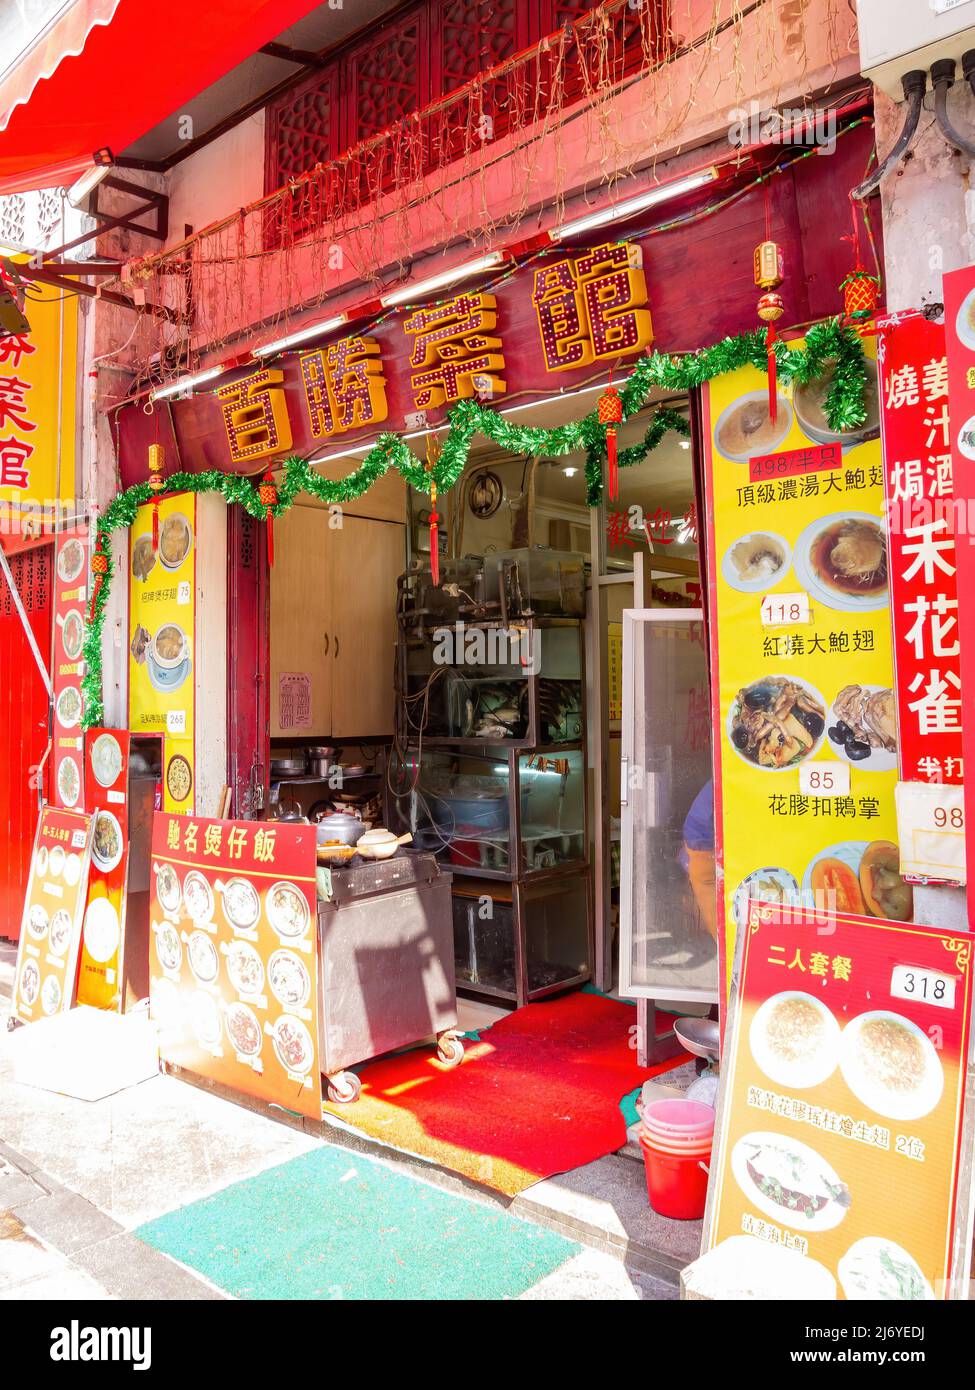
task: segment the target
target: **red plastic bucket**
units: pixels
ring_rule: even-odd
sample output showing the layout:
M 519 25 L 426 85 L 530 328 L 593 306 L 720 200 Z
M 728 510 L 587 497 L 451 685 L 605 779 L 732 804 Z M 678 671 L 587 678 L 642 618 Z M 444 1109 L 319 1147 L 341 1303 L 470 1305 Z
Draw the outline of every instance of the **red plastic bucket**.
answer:
M 660 1215 L 674 1219 L 701 1219 L 704 1214 L 708 1181 L 706 1165 L 711 1152 L 680 1155 L 666 1152 L 658 1148 L 641 1133 L 640 1143 L 643 1151 L 649 1201 L 652 1208 Z

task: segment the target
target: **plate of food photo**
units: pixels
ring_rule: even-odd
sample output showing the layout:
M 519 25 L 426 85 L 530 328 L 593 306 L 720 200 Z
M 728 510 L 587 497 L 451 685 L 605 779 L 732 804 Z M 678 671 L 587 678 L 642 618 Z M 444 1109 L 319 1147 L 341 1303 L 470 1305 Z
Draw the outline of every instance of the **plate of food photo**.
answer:
M 812 523 L 801 533 L 794 548 L 793 563 L 799 583 L 815 599 L 833 610 L 857 612 L 880 609 L 888 605 L 888 570 L 887 541 L 882 519 L 865 513 L 852 512 L 827 516 Z
M 826 704 L 824 698 L 812 685 L 798 677 L 771 675 L 757 680 L 742 688 L 732 702 L 727 719 L 727 735 L 736 753 L 745 762 L 764 771 L 782 771 L 794 768 L 817 752 L 825 737 L 826 723 Z

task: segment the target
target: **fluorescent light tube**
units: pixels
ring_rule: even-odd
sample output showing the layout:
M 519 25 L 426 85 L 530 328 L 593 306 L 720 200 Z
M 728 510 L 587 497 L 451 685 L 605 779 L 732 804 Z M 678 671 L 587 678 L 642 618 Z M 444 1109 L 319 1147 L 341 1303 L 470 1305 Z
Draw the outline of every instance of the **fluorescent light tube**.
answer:
M 112 165 L 95 165 L 68 188 L 66 196 L 69 204 L 78 209 L 89 195 L 112 171 Z
M 400 304 L 418 301 L 426 296 L 459 280 L 472 277 L 505 264 L 508 259 L 507 252 L 497 251 L 450 269 L 424 280 L 398 288 L 381 296 L 380 301 L 384 307 L 393 307 Z
M 255 347 L 252 354 L 256 357 L 269 356 L 334 330 L 347 323 L 347 315 L 343 313 L 311 325 L 275 341 Z
M 182 378 L 150 392 L 150 401 L 162 399 L 192 391 L 196 387 L 221 375 L 227 368 L 223 366 L 214 367 Z
M 717 169 L 712 166 L 692 174 L 652 188 L 643 193 L 578 218 L 551 229 L 549 234 L 553 241 L 567 240 L 607 224 L 626 219 L 657 204 L 673 199 L 715 180 L 718 176 Z

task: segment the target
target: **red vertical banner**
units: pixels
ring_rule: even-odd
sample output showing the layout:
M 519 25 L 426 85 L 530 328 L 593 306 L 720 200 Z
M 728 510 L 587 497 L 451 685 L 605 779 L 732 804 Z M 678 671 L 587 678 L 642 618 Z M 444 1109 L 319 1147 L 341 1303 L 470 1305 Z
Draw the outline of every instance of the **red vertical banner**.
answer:
M 129 733 L 95 727 L 87 732 L 85 743 L 85 799 L 93 821 L 91 862 L 78 983 L 78 1003 L 109 1010 L 119 1010 L 122 999 L 122 960 L 129 851 L 128 798 Z
M 948 371 L 950 437 L 951 437 L 957 544 L 956 552 L 959 627 L 961 644 L 960 671 L 962 686 L 970 692 L 975 691 L 975 552 L 973 548 L 972 519 L 975 515 L 975 265 L 944 275 L 945 323 Z M 967 879 L 969 886 L 969 919 L 973 916 L 971 895 L 975 882 L 975 839 L 966 838 Z M 963 747 L 970 765 L 975 766 L 975 723 L 970 716 L 963 725 Z M 972 808 L 973 790 L 968 782 L 964 798 L 964 819 Z
M 83 709 L 81 685 L 85 667 L 82 658 L 88 588 L 88 530 L 84 525 L 64 531 L 58 538 L 55 571 L 53 693 L 54 697 L 53 737 L 49 772 L 50 802 L 65 809 L 83 810 L 85 806 L 82 719 Z
M 944 326 L 929 321 L 919 312 L 892 316 L 878 321 L 878 348 L 892 624 L 895 657 L 900 777 L 907 782 L 962 784 L 963 780 L 961 677 L 952 456 L 948 417 L 948 374 Z

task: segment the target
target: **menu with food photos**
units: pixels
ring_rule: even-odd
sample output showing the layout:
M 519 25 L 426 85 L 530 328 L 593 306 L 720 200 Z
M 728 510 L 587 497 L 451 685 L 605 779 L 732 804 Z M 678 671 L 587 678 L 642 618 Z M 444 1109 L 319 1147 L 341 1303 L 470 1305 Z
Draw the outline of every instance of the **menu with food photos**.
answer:
M 120 1010 L 122 1001 L 124 931 L 129 855 L 128 795 L 129 734 L 122 730 L 94 728 L 87 731 L 85 743 L 85 771 L 86 803 L 93 820 L 91 865 L 83 929 L 77 995 L 78 1003 L 104 1009 Z
M 54 593 L 53 730 L 49 770 L 50 786 L 49 800 L 55 805 L 79 811 L 85 809 L 84 791 L 82 722 L 83 708 L 81 685 L 84 674 L 83 649 L 88 591 L 88 529 L 79 525 L 59 534 L 56 556 Z
M 24 1023 L 67 1010 L 73 1005 L 91 849 L 91 817 L 83 813 L 46 805 L 40 813 L 32 855 L 20 933 L 13 996 L 13 1016 Z
M 739 948 L 738 992 L 726 1037 L 707 1217 L 706 1248 L 741 1233 L 793 1250 L 817 1262 L 823 1283 L 833 1280 L 840 1299 L 922 1301 L 948 1297 L 948 1278 L 967 1276 L 964 1244 L 955 1245 L 971 998 L 972 939 L 910 924 L 846 915 L 827 916 L 751 901 Z
M 158 1024 L 161 1060 L 265 1101 L 320 1120 L 322 1112 L 318 1022 L 319 1011 L 315 829 L 308 825 L 219 820 L 162 812 L 153 818 L 150 974 L 150 1012 Z
M 779 380 L 773 421 L 766 374 L 749 367 L 717 377 L 702 391 L 707 469 L 712 711 L 715 731 L 715 833 L 724 930 L 718 933 L 725 988 L 747 904 L 752 899 L 907 921 L 913 918 L 913 889 L 900 875 L 895 795 L 898 743 L 888 585 L 888 555 L 875 346 L 865 340 L 866 418 L 861 426 L 832 431 L 825 414 L 832 375 L 798 386 Z

